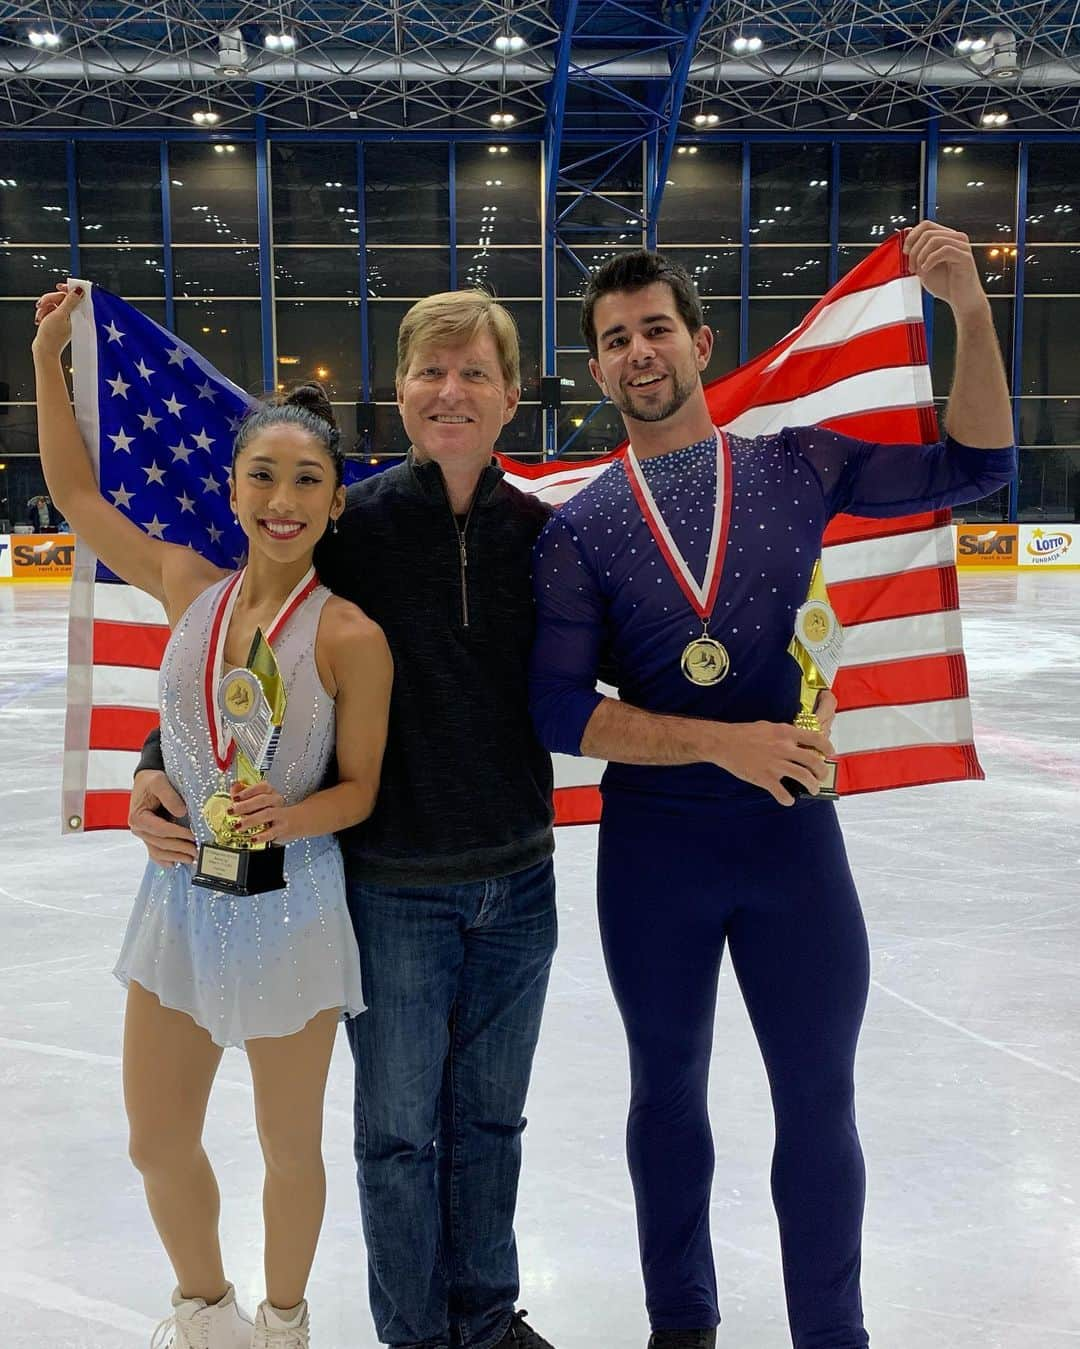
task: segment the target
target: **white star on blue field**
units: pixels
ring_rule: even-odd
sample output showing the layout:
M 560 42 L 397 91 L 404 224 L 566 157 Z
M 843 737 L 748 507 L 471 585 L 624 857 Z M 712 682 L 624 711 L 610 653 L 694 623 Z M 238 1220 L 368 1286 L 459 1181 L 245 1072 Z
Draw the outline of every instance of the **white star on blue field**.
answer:
M 255 403 L 188 346 L 115 295 L 95 287 L 92 295 L 98 352 L 98 414 L 101 490 L 120 510 L 154 538 L 192 547 L 215 564 L 229 569 L 239 564 L 247 544 L 229 509 L 227 487 L 235 431 Z M 110 574 L 98 564 L 103 579 Z

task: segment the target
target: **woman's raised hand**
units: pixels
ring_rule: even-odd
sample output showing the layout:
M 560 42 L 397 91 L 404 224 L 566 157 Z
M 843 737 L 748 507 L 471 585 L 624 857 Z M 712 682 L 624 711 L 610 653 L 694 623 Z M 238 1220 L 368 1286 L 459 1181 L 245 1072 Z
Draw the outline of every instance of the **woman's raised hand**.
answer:
M 41 355 L 59 356 L 71 340 L 71 313 L 82 300 L 84 292 L 81 286 L 69 288 L 68 283 L 58 283 L 56 290 L 42 296 L 37 303 L 35 313 L 35 324 L 37 331 L 32 348 Z

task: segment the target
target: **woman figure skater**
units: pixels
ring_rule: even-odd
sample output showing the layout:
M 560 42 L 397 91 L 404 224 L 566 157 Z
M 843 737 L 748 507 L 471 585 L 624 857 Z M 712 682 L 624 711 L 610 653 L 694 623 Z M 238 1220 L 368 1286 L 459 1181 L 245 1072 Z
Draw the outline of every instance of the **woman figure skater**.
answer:
M 233 814 L 261 840 L 285 845 L 285 888 L 253 896 L 233 896 L 192 885 L 192 866 L 148 864 L 115 972 L 127 989 L 123 1054 L 123 1080 L 132 1161 L 142 1175 L 150 1212 L 177 1278 L 171 1313 L 158 1328 L 153 1345 L 187 1349 L 307 1349 L 310 1329 L 305 1290 L 323 1215 L 325 1188 L 321 1141 L 324 1090 L 338 1019 L 363 1011 L 359 955 L 345 900 L 343 868 L 334 833 L 369 816 L 375 802 L 387 727 L 393 663 L 381 629 L 357 608 L 319 585 L 311 563 L 315 543 L 345 507 L 339 437 L 324 390 L 310 385 L 247 416 L 236 436 L 230 484 L 231 506 L 248 540 L 247 563 L 229 574 L 188 549 L 153 539 L 101 496 L 71 407 L 61 362 L 82 290 L 62 286 L 38 302 L 34 354 L 41 456 L 51 496 L 77 533 L 114 573 L 160 600 L 173 630 L 160 669 L 159 694 L 163 757 L 199 843 L 213 838 L 200 809 L 217 787 L 231 748 L 206 695 L 228 669 L 243 666 L 256 628 L 268 635 L 284 681 L 288 707 L 268 782 L 231 790 Z M 264 1205 L 266 1297 L 251 1324 L 224 1273 L 218 1235 L 219 1193 L 201 1138 L 208 1098 L 223 1048 L 243 1044 L 251 1065 L 257 1128 L 265 1162 Z M 335 744 L 337 730 L 337 785 L 319 790 Z

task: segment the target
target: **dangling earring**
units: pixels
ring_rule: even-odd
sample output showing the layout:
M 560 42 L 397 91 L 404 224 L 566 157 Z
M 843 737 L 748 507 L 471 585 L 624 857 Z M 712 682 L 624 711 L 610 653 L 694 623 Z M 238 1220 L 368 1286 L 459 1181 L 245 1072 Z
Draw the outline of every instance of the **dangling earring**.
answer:
M 337 518 L 334 518 L 332 524 L 332 534 L 336 536 L 338 533 L 338 523 Z

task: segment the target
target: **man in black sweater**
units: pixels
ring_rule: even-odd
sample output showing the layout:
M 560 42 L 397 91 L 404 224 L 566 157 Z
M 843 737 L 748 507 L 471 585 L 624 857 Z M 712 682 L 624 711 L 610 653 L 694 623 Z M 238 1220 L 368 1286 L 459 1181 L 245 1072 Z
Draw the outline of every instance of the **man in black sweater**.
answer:
M 367 1011 L 347 1024 L 356 1066 L 355 1141 L 372 1310 L 380 1340 L 399 1349 L 552 1349 L 515 1311 L 519 1274 L 513 1228 L 525 1098 L 556 939 L 550 761 L 534 737 L 527 704 L 527 666 L 533 634 L 531 551 L 549 510 L 508 485 L 490 461 L 496 438 L 517 409 L 520 381 L 517 334 L 510 315 L 482 292 L 454 292 L 420 301 L 403 319 L 398 341 L 397 400 L 413 447 L 406 461 L 352 488 L 336 533 L 325 536 L 315 556 L 321 581 L 362 608 L 383 628 L 394 656 L 395 676 L 381 788 L 374 815 L 342 836 L 350 904 L 360 947 Z M 148 741 L 133 792 L 130 826 L 160 862 L 193 861 L 192 834 L 155 810 L 184 811 Z

